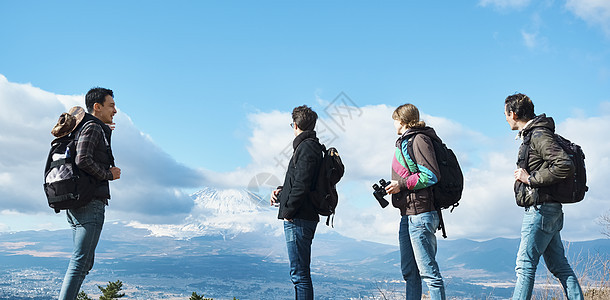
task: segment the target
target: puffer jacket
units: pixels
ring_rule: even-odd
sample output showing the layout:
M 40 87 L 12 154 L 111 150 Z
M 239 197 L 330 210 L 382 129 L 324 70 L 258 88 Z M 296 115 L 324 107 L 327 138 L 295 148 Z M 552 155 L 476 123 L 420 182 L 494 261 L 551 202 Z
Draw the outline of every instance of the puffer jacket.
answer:
M 530 185 L 524 184 L 518 181 L 515 182 L 515 192 L 517 199 L 517 204 L 521 206 L 530 206 L 538 203 L 551 202 L 558 202 L 553 199 L 552 194 L 558 189 L 561 181 L 573 174 L 575 168 L 567 153 L 561 147 L 557 142 L 554 137 L 555 126 L 554 121 L 551 117 L 541 114 L 535 118 L 521 130 L 519 134 L 524 140 L 520 147 L 517 163 L 517 167 L 524 168 L 530 175 Z M 525 155 L 528 143 L 530 148 L 526 167 L 524 164 Z
M 433 128 L 427 127 L 421 128 L 410 128 L 396 141 L 396 150 L 392 162 L 392 180 L 397 180 L 400 188 L 400 193 L 392 195 L 392 202 L 393 206 L 399 208 L 402 215 L 414 215 L 435 210 L 431 186 L 437 183 L 440 179 L 440 173 L 436 159 L 432 139 L 440 140 Z M 413 159 L 409 154 L 407 149 L 409 140 L 412 140 Z

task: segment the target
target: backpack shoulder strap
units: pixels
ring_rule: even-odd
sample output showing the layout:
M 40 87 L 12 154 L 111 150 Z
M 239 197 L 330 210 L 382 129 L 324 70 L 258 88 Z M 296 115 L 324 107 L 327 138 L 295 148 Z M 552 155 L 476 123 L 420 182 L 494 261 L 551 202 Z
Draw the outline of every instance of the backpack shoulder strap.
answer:
M 435 140 L 431 138 L 423 132 L 415 132 L 417 133 L 413 133 L 407 141 L 407 152 L 411 159 L 415 164 L 415 165 L 417 169 L 417 163 L 414 156 L 413 145 L 415 137 L 420 134 L 428 136 L 432 145 L 433 146 L 434 146 Z M 402 155 L 402 150 L 401 153 Z M 404 159 L 404 154 L 403 157 Z
M 295 152 L 300 148 L 302 144 L 309 140 L 315 142 L 319 145 L 320 145 L 324 152 L 326 149 L 325 145 L 320 143 L 314 138 L 307 138 L 302 141 L 301 142 L 297 147 L 294 152 Z
M 74 136 L 74 140 L 77 141 L 78 141 L 79 137 L 80 137 L 81 133 L 84 129 L 85 127 L 94 122 L 93 120 L 89 120 L 84 123 L 80 127 L 75 133 Z
M 442 231 L 442 234 L 443 238 L 447 238 L 447 236 L 441 208 L 436 202 L 436 200 L 433 196 L 433 201 L 431 202 L 434 206 L 435 210 L 437 213 L 439 217 L 439 225 L 437 229 Z M 415 165 L 416 169 L 417 170 L 418 170 L 417 163 L 414 157 L 413 148 L 413 141 L 415 137 L 418 133 L 415 133 L 408 141 L 407 149 L 408 153 Z M 436 143 L 435 139 L 430 139 L 433 146 L 434 148 L 434 143 Z M 433 193 L 435 192 L 433 188 Z M 403 154 L 403 158 L 404 160 L 404 156 Z M 425 133 L 420 133 L 423 134 Z
M 106 147 L 108 154 L 111 160 L 111 166 L 115 167 L 114 158 L 114 157 L 111 150 L 110 144 L 103 129 L 102 130 L 102 136 L 104 140 L 104 143 Z M 82 125 L 74 135 L 74 145 L 76 146 L 78 142 L 78 140 L 81 134 L 85 127 L 92 123 L 97 123 L 93 120 L 89 120 L 82 124 Z
M 419 172 L 418 166 L 416 161 L 415 158 L 413 148 L 413 143 L 415 138 L 419 133 L 414 133 L 414 134 L 410 136 L 407 140 L 407 153 L 410 157 L 414 164 L 416 169 L 416 172 Z M 400 152 L 405 162 L 407 165 L 407 161 L 402 150 L 402 144 L 401 142 Z
M 315 190 L 316 186 L 319 176 L 320 171 L 322 166 L 323 160 L 326 154 L 326 147 L 314 138 L 309 137 L 303 140 L 297 147 L 297 149 L 295 149 L 295 153 L 300 148 L 302 144 L 309 140 L 310 140 L 318 144 L 320 147 L 321 152 L 322 156 L 320 161 L 316 169 L 315 175 L 313 178 L 310 190 Z M 296 159 L 296 156 L 294 156 L 294 159 Z M 296 160 L 294 162 L 296 165 Z
M 324 152 L 326 149 L 325 145 L 321 143 L 315 138 L 310 137 L 305 139 L 301 142 L 301 144 L 306 141 L 310 140 L 315 142 L 321 146 Z M 300 147 L 300 144 L 299 145 Z
M 522 132 L 522 143 L 521 147 L 519 151 L 518 160 L 517 164 L 519 168 L 521 168 L 525 170 L 529 173 L 529 167 L 528 169 L 531 138 L 534 129 L 531 129 L 524 132 Z
M 550 131 L 555 137 L 555 133 L 548 128 L 544 127 L 537 127 L 530 129 L 523 133 L 522 137 L 523 139 L 522 146 L 524 149 L 519 151 L 518 163 L 517 163 L 520 168 L 525 169 L 528 173 L 530 172 L 529 167 L 529 156 L 531 149 L 531 139 L 534 132 L 535 131 L 545 130 Z

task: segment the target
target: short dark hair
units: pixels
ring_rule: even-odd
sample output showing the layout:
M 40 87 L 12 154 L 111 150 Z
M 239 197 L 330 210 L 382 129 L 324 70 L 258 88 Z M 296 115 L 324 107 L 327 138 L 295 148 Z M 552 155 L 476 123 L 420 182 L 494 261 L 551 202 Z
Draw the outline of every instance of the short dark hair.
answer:
M 309 130 L 314 130 L 318 116 L 316 112 L 309 107 L 305 105 L 293 108 L 292 117 L 293 121 L 300 129 L 304 131 Z
M 516 114 L 518 120 L 527 121 L 532 119 L 536 117 L 534 110 L 534 105 L 530 98 L 524 94 L 520 93 L 515 93 L 517 94 L 509 95 L 505 100 L 505 107 L 506 113 L 512 112 Z
M 92 113 L 94 109 L 93 108 L 95 103 L 99 103 L 99 104 L 103 105 L 106 97 L 108 95 L 114 98 L 113 91 L 109 89 L 98 87 L 94 87 L 89 90 L 86 95 L 85 100 L 86 107 L 88 112 Z

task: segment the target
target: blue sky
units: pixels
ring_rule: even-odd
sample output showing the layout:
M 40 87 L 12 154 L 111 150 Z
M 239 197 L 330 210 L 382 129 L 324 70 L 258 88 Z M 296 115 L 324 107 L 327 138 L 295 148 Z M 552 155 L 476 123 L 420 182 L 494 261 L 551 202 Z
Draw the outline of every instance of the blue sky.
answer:
M 125 136 L 125 145 L 114 144 L 125 153 L 117 156 L 117 164 L 129 165 L 138 182 L 154 181 L 164 194 L 180 195 L 178 215 L 187 213 L 191 207 L 184 195 L 206 185 L 243 187 L 291 141 L 288 113 L 296 106 L 308 103 L 330 122 L 333 117 L 322 113 L 342 91 L 363 114 L 341 131 L 341 151 L 360 173 L 349 175 L 342 184 L 356 208 L 369 208 L 368 184 L 390 174 L 386 152 L 394 143 L 390 114 L 395 107 L 408 101 L 418 106 L 429 122 L 454 143 L 472 180 L 502 160 L 491 157 L 505 157 L 510 174 L 517 146 L 503 116 L 503 98 L 515 92 L 523 92 L 531 96 L 539 113 L 546 112 L 568 131 L 570 120 L 606 124 L 610 94 L 610 4 L 592 0 L 542 1 L 510 0 L 428 2 L 408 1 L 378 3 L 362 1 L 177 1 L 107 1 L 100 3 L 77 1 L 0 1 L 0 74 L 6 78 L 5 93 L 9 86 L 35 98 L 31 89 L 47 92 L 45 99 L 79 99 L 93 85 L 112 88 L 122 115 L 116 134 Z M 28 101 L 40 111 L 41 120 L 55 118 L 64 107 Z M 0 201 L 13 216 L 33 213 L 33 204 L 25 208 L 6 198 Z M 588 151 L 599 152 L 589 156 L 607 161 L 609 153 L 592 138 Z M 10 149 L 17 144 L 2 128 L 0 143 Z M 149 162 L 133 163 L 140 152 L 154 151 Z M 24 109 L 8 105 L 16 110 L 4 113 L 5 124 Z M 171 222 L 151 211 L 147 223 Z M 22 228 L 7 216 L 3 228 Z M 568 138 L 587 144 L 580 130 Z M 510 199 L 510 182 L 502 191 L 502 199 Z M 150 165 L 159 159 L 167 163 L 149 171 Z M 512 228 L 497 235 L 513 235 L 518 228 Z M 129 122 L 130 134 L 118 133 Z M 379 144 L 378 149 L 365 147 L 361 144 Z M 597 181 L 609 173 L 600 169 Z M 353 154 L 365 148 L 370 150 L 359 156 Z M 128 190 L 118 182 L 117 192 Z M 581 219 L 596 218 L 582 212 Z M 134 183 L 127 172 L 125 182 Z M 358 127 L 371 135 L 354 131 Z M 9 179 L 12 173 L 0 170 Z M 490 236 L 473 234 L 476 239 Z M 465 230 L 461 237 L 472 236 Z M 350 195 L 353 190 L 363 195 Z
M 315 103 L 316 96 L 331 99 L 343 90 L 360 104 L 381 104 L 398 105 L 408 100 L 418 104 L 423 111 L 449 117 L 462 111 L 464 115 L 455 117 L 471 127 L 488 128 L 490 133 L 506 129 L 493 112 L 501 111 L 500 101 L 509 93 L 522 91 L 563 108 L 552 113 L 566 117 L 573 107 L 591 112 L 595 109 L 574 105 L 574 99 L 596 103 L 608 96 L 610 73 L 608 33 L 567 11 L 562 1 L 547 1 L 503 9 L 491 4 L 484 6 L 475 1 L 446 1 L 442 3 L 392 2 L 382 5 L 361 1 L 299 2 L 226 2 L 182 1 L 177 4 L 160 1 L 145 2 L 127 1 L 92 3 L 77 1 L 55 2 L 37 1 L 35 5 L 17 1 L 6 1 L 2 4 L 2 73 L 12 81 L 26 83 L 60 94 L 83 94 L 90 86 L 101 85 L 116 90 L 118 103 L 141 129 L 181 162 L 227 171 L 244 164 L 240 157 L 246 157 L 241 131 L 245 115 L 254 110 L 286 110 L 303 103 Z M 523 37 L 525 33 L 534 35 L 530 48 Z

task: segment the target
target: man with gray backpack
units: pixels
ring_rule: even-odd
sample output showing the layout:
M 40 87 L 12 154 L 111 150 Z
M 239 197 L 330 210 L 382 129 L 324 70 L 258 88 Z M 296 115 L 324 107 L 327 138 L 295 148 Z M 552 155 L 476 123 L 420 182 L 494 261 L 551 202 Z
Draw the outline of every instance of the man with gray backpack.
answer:
M 583 294 L 577 278 L 566 257 L 560 234 L 563 224 L 562 203 L 572 203 L 582 200 L 587 189 L 584 168 L 584 155 L 578 146 L 555 134 L 555 125 L 553 119 L 543 114 L 535 116 L 533 103 L 529 97 L 521 93 L 508 96 L 505 100 L 505 117 L 511 129 L 519 131 L 518 138 L 523 139 L 518 155 L 517 168 L 514 173 L 515 183 L 514 187 L 517 205 L 525 208 L 521 232 L 521 239 L 516 262 L 517 281 L 512 299 L 531 299 L 537 266 L 542 255 L 548 269 L 561 283 L 568 299 L 583 299 Z
M 84 278 L 93 267 L 95 252 L 101 233 L 104 221 L 105 208 L 110 198 L 109 181 L 119 179 L 122 171 L 115 166 L 110 143 L 114 115 L 117 113 L 112 90 L 101 88 L 92 88 L 85 97 L 88 114 L 80 107 L 72 108 L 69 113 L 63 114 L 51 133 L 57 137 L 53 142 L 45 172 L 45 191 L 50 205 L 57 213 L 64 208 L 73 233 L 73 253 L 60 291 L 59 300 L 76 299 Z M 75 180 L 81 180 L 76 184 L 70 184 Z M 78 172 L 76 177 L 73 172 Z

